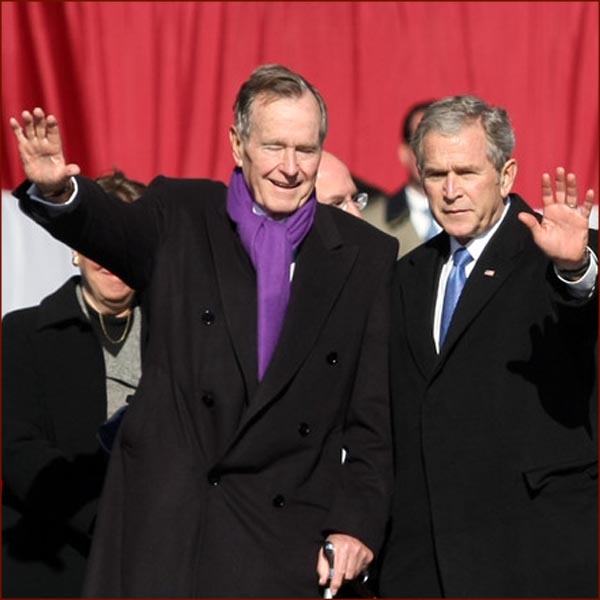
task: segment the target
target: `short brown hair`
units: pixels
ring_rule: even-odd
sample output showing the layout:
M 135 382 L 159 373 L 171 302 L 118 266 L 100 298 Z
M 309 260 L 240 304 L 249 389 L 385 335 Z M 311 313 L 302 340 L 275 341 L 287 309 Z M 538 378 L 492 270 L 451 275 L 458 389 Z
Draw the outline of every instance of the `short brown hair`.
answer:
M 121 170 L 114 169 L 112 173 L 99 177 L 95 181 L 108 193 L 115 195 L 125 202 L 130 203 L 138 199 L 144 192 L 147 186 L 135 180 L 127 178 Z

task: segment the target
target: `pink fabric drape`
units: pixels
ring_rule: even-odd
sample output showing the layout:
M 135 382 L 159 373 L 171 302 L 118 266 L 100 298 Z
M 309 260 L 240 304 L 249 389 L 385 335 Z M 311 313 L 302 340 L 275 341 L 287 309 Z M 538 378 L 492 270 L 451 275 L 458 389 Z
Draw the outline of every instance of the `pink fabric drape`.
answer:
M 279 62 L 299 71 L 320 89 L 330 108 L 330 132 L 325 146 L 346 161 L 354 174 L 390 192 L 405 179 L 396 155 L 401 115 L 416 100 L 469 92 L 508 109 L 516 129 L 519 166 L 516 188 L 533 205 L 538 207 L 541 172 L 562 165 L 578 174 L 582 188 L 598 186 L 598 2 L 353 2 L 2 2 L 2 188 L 13 188 L 23 177 L 7 117 L 38 105 L 60 118 L 68 160 L 79 163 L 85 174 L 95 177 L 117 165 L 132 177 L 147 181 L 157 174 L 188 177 L 209 177 L 227 181 L 233 166 L 228 138 L 234 98 L 241 82 L 262 62 Z

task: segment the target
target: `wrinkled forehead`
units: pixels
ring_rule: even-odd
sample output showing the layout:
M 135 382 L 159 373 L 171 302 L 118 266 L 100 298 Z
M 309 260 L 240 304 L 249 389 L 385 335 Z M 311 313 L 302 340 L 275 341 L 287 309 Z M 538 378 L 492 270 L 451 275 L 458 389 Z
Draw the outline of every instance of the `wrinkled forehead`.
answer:
M 309 113 L 311 112 L 318 126 L 322 118 L 321 110 L 318 101 L 310 91 L 306 91 L 300 94 L 279 94 L 271 92 L 260 92 L 254 99 L 250 105 L 249 110 L 249 115 L 250 125 L 255 119 L 257 114 L 263 114 L 266 112 L 271 115 L 274 111 L 280 111 L 284 107 L 295 109 L 301 109 Z
M 299 97 L 273 97 L 257 99 L 251 110 L 249 124 L 248 138 L 260 138 L 264 141 L 268 138 L 271 142 L 285 141 L 286 145 L 315 146 L 320 147 L 320 129 L 321 117 L 318 104 L 310 94 L 306 94 Z

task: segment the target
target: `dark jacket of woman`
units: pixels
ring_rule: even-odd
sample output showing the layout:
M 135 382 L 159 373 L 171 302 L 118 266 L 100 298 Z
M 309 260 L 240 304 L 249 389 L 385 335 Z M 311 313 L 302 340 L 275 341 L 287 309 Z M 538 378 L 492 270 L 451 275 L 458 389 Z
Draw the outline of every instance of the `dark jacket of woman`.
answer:
M 101 345 L 79 305 L 75 291 L 79 276 L 74 276 L 37 306 L 10 312 L 2 321 L 3 463 L 3 538 L 2 597 L 79 597 L 81 589 L 97 502 L 105 472 L 106 459 L 96 440 L 97 427 L 106 419 L 106 392 L 104 360 Z

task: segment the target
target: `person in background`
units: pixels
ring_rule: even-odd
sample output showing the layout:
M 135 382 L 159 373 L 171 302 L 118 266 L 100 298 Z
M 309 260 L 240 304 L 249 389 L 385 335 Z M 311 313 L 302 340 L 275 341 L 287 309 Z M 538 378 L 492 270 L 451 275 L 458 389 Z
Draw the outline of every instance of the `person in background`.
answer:
M 517 598 L 598 597 L 597 418 L 597 338 L 598 334 L 597 231 L 587 228 L 595 193 L 591 189 L 580 199 L 575 176 L 558 167 L 554 179 L 544 173 L 541 186 L 542 216 L 511 191 L 517 174 L 513 129 L 506 111 L 470 95 L 442 99 L 428 108 L 411 142 L 431 209 L 444 231 L 401 259 L 397 264 L 392 297 L 391 377 L 396 479 L 390 534 L 385 547 L 380 576 L 380 593 L 387 597 Z
M 148 324 L 141 381 L 116 437 L 100 504 L 84 591 L 90 597 L 316 597 L 328 590 L 335 595 L 345 581 L 362 577 L 382 545 L 391 496 L 392 458 L 388 387 L 389 287 L 397 253 L 397 241 L 360 220 L 316 203 L 315 182 L 327 129 L 327 109 L 321 95 L 306 79 L 281 65 L 262 65 L 239 87 L 230 134 L 234 166 L 228 187 L 217 181 L 157 177 L 140 200 L 131 206 L 112 201 L 97 184 L 79 175 L 79 166 L 65 161 L 57 119 L 38 108 L 11 120 L 27 179 L 15 192 L 22 209 L 64 242 L 109 267 L 138 292 Z M 324 542 L 334 545 L 333 571 L 323 551 Z
M 413 105 L 406 114 L 402 122 L 398 152 L 399 161 L 406 169 L 408 173 L 408 181 L 395 193 L 389 197 L 379 197 L 364 211 L 364 218 L 369 222 L 388 234 L 397 238 L 400 242 L 399 251 L 399 256 L 403 256 L 422 243 L 438 233 L 441 229 L 433 217 L 421 181 L 414 154 L 410 144 L 411 138 L 419 123 L 426 109 L 431 105 L 432 101 L 424 101 Z
M 133 290 L 114 274 L 80 253 L 73 252 L 73 262 L 81 271 L 36 306 L 6 313 L 2 321 L 2 362 L 3 532 L 2 597 L 81 597 L 85 566 L 99 497 L 107 462 L 97 438 L 98 429 L 127 399 L 136 389 L 141 371 L 140 340 L 141 314 Z M 124 203 L 134 202 L 146 187 L 116 171 L 96 180 L 98 185 Z
M 362 219 L 362 212 L 367 205 L 368 197 L 366 193 L 359 193 L 348 168 L 342 161 L 328 151 L 323 150 L 316 180 L 316 193 L 318 202 L 335 206 L 357 217 Z

